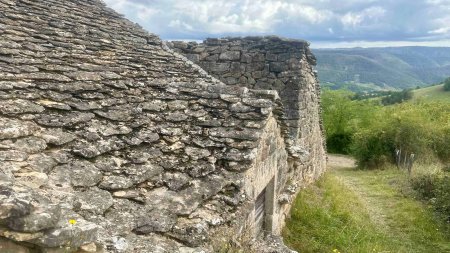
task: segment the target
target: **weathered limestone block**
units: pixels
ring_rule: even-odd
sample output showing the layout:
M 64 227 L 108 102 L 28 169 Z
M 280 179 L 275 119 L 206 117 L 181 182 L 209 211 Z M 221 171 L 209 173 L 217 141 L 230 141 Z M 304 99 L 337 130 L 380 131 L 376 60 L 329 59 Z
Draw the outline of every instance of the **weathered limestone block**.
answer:
M 98 226 L 93 223 L 86 221 L 80 216 L 73 212 L 68 210 L 62 210 L 61 218 L 55 226 L 56 227 L 49 230 L 46 230 L 43 236 L 36 239 L 29 241 L 43 247 L 53 248 L 62 246 L 71 248 L 76 249 L 81 246 L 95 241 L 97 237 Z
M 240 102 L 236 103 L 235 103 L 230 106 L 230 110 L 233 112 L 250 112 L 254 111 L 254 108 L 249 106 L 247 106 L 243 104 Z
M 34 84 L 29 82 L 19 81 L 18 82 L 14 81 L 15 82 L 9 81 L 0 81 L 0 90 L 10 90 L 14 88 L 18 88 L 22 89 L 30 87 L 34 87 L 36 85 Z
M 95 120 L 94 120 L 89 123 L 89 125 L 86 129 L 87 131 L 92 132 L 97 132 L 101 135 L 106 137 L 114 135 L 124 135 L 128 134 L 132 132 L 131 128 L 123 124 L 115 124 L 107 122 L 102 122 Z
M 288 69 L 285 63 L 279 62 L 271 62 L 270 65 L 270 71 L 275 73 L 279 73 L 287 70 Z
M 169 122 L 179 122 L 186 121 L 188 119 L 188 115 L 182 112 L 176 112 L 172 113 L 169 113 L 165 116 L 165 120 Z
M 0 117 L 0 139 L 14 138 L 26 136 L 30 135 L 35 132 L 38 128 L 38 126 L 32 122 L 19 120 Z
M 56 175 L 58 175 L 60 181 L 70 181 L 73 186 L 84 186 L 82 187 L 94 186 L 102 180 L 102 175 L 97 167 L 95 167 L 93 163 L 83 160 L 76 160 L 66 164 L 55 167 L 53 170 Z
M 42 100 L 38 100 L 37 102 L 39 105 L 44 107 L 47 108 L 62 110 L 70 111 L 71 109 L 72 108 L 68 105 L 64 103 L 54 101 L 50 100 L 48 100 L 40 99 Z
M 40 237 L 43 236 L 43 232 L 28 233 L 24 232 L 10 231 L 5 228 L 1 228 L 0 231 L 0 236 L 10 239 L 16 242 L 24 242 L 32 240 Z
M 187 185 L 188 185 L 191 179 L 191 178 L 186 175 L 182 173 L 165 173 L 163 177 L 163 180 L 168 188 L 171 190 L 176 191 L 178 191 Z
M 86 136 L 87 138 L 94 137 L 98 138 L 93 138 L 89 141 L 80 140 L 76 141 L 72 144 L 72 152 L 83 157 L 88 158 L 93 158 L 112 151 L 122 149 L 125 145 L 123 141 L 118 138 L 113 136 L 106 140 L 102 139 L 97 135 L 93 134 L 95 135 Z
M 162 175 L 163 169 L 163 168 L 157 165 L 149 163 L 146 163 L 142 164 L 133 164 L 127 167 L 126 168 L 124 172 L 126 173 L 128 178 L 132 180 L 133 184 L 139 184 L 148 180 L 150 180 L 155 177 Z
M 186 154 L 190 156 L 191 159 L 196 160 L 210 156 L 211 154 L 207 149 L 203 149 L 191 147 L 186 147 L 185 150 Z
M 18 100 L 0 100 L 0 113 L 5 114 L 13 114 L 32 113 L 39 113 L 45 110 L 45 108 L 28 100 L 16 99 Z
M 48 180 L 48 178 L 47 174 L 39 172 L 28 172 L 24 173 L 15 173 L 16 180 L 15 178 L 16 183 L 19 183 L 28 187 L 36 189 L 42 186 L 43 185 L 47 184 Z
M 91 113 L 86 113 L 70 112 L 72 113 L 62 114 L 52 114 L 40 115 L 35 121 L 39 124 L 44 126 L 53 127 L 61 127 L 72 126 L 75 124 L 77 124 L 89 121 L 95 117 L 95 115 Z
M 15 217 L 7 221 L 8 227 L 16 231 L 27 232 L 35 232 L 54 227 L 60 216 L 60 210 L 59 206 L 55 205 L 44 204 L 40 203 L 40 205 L 46 205 L 44 208 L 44 206 L 36 207 L 36 203 L 33 203 L 33 209 L 30 214 L 25 216 L 19 217 Z
M 160 100 L 150 100 L 152 101 L 145 102 L 141 104 L 141 106 L 143 110 L 154 111 L 161 111 L 166 109 L 167 105 L 168 104 Z
M 99 188 L 109 190 L 118 190 L 127 189 L 133 186 L 133 181 L 126 176 L 105 176 L 99 185 Z
M 253 161 L 256 157 L 256 149 L 251 150 L 247 151 L 244 151 L 236 149 L 230 149 L 232 150 L 227 151 L 222 158 L 222 159 L 239 162 L 243 162 L 245 161 L 249 162 Z
M 69 72 L 65 73 L 65 75 L 75 80 L 82 81 L 98 81 L 102 80 L 102 79 L 101 75 L 96 72 L 88 72 L 80 71 L 76 71 L 74 72 Z
M 209 131 L 209 135 L 214 137 L 229 138 L 237 139 L 242 140 L 257 140 L 259 136 L 259 133 L 251 130 L 249 129 L 236 130 L 231 128 L 211 128 Z M 238 117 L 244 115 L 240 114 L 242 115 L 238 115 Z
M 80 207 L 76 209 L 99 215 L 102 215 L 107 209 L 113 205 L 113 199 L 111 195 L 108 191 L 101 190 L 96 187 L 94 187 L 83 192 L 77 193 L 76 198 L 75 205 Z
M 70 82 L 71 80 L 70 78 L 64 75 L 52 73 L 37 72 L 35 73 L 26 73 L 17 75 L 18 78 L 23 79 L 43 80 L 55 81 L 62 82 Z
M 136 227 L 134 231 L 139 234 L 145 234 L 159 232 L 170 232 L 177 221 L 177 216 L 173 214 L 170 210 L 155 210 L 148 213 L 144 216 L 139 217 L 137 221 Z
M 209 237 L 208 232 L 208 225 L 206 222 L 199 220 L 192 220 L 181 218 L 179 218 L 170 235 L 178 240 L 182 241 L 184 243 L 188 246 L 195 247 L 200 246 L 203 242 L 207 241 Z
M 0 238 L 0 252 L 5 253 L 31 253 L 31 250 L 28 248 L 24 246 L 18 244 L 10 240 L 5 239 L 1 237 Z
M 225 51 L 219 55 L 219 60 L 232 60 L 230 61 L 240 60 L 240 52 L 238 51 Z
M 122 158 L 116 156 L 104 155 L 105 156 L 98 157 L 95 161 L 94 165 L 99 169 L 104 172 L 109 172 L 118 171 L 121 169 L 122 165 L 126 164 L 127 161 Z
M 187 167 L 187 173 L 191 176 L 195 178 L 204 177 L 214 172 L 216 169 L 215 165 L 207 162 L 201 161 L 196 162 L 198 163 L 191 163 L 191 165 Z
M 18 187 L 12 188 L 4 186 L 1 186 L 0 199 L 0 223 L 5 225 L 9 228 L 21 232 L 37 232 L 44 229 L 53 228 L 58 221 L 60 216 L 60 207 L 51 203 L 49 199 L 38 194 L 37 194 L 29 188 L 25 187 Z
M 8 186 L 12 185 L 15 179 L 14 176 L 13 171 L 15 170 L 19 170 L 20 168 L 20 166 L 15 163 L 9 162 L 0 162 L 0 185 Z
M 200 55 L 196 54 L 187 54 L 185 55 L 187 59 L 194 62 L 194 63 L 199 62 L 200 58 Z
M 0 150 L 0 161 L 14 161 L 19 162 L 24 161 L 28 158 L 28 154 L 25 152 L 13 150 L 8 150 L 4 151 Z
M 230 67 L 230 63 L 216 63 L 212 62 L 208 64 L 210 65 L 205 65 L 208 66 L 207 69 L 207 70 L 209 69 L 210 71 L 219 73 L 223 73 L 228 71 Z
M 101 111 L 99 110 L 95 111 L 96 114 L 107 119 L 109 119 L 115 121 L 129 121 L 132 117 L 132 111 L 130 110 L 115 109 L 113 110 Z
M 6 141 L 0 142 L 0 145 L 6 148 L 10 149 L 24 152 L 29 153 L 37 153 L 42 151 L 46 149 L 47 146 L 45 141 L 43 139 L 36 137 L 32 136 L 34 137 L 27 137 L 18 139 L 15 141 Z

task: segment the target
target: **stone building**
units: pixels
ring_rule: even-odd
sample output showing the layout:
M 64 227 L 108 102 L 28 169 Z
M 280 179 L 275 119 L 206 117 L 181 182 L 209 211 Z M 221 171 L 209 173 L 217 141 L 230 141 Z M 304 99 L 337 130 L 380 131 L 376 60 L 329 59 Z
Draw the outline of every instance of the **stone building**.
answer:
M 0 0 L 0 252 L 217 252 L 234 244 L 283 252 L 283 245 L 260 240 L 265 235 L 279 235 L 294 195 L 301 187 L 317 178 L 324 171 L 325 155 L 320 121 L 319 88 L 312 67 L 315 62 L 306 42 L 281 39 L 277 37 L 210 39 L 201 44 L 176 42 L 165 43 L 107 7 L 99 0 Z

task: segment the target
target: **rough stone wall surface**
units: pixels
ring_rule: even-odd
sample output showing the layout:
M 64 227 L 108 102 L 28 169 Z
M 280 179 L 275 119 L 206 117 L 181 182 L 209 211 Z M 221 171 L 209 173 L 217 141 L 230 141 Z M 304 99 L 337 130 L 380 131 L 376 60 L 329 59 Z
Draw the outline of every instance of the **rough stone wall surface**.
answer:
M 289 177 L 288 156 L 285 146 L 284 139 L 281 134 L 279 126 L 275 119 L 271 119 L 268 123 L 261 137 L 257 150 L 256 158 L 252 168 L 246 172 L 246 179 L 244 188 L 248 195 L 255 199 L 265 188 L 266 194 L 266 219 L 265 223 L 269 225 L 264 228 L 270 234 L 280 235 L 283 223 L 280 219 L 282 216 L 282 207 L 285 203 L 277 201 L 280 193 L 277 189 L 283 189 Z M 254 213 L 248 218 L 252 221 L 255 220 Z M 247 222 L 250 226 L 254 226 L 254 224 Z
M 283 122 L 289 137 L 286 141 L 289 157 L 289 176 L 280 178 L 288 178 L 297 185 L 285 186 L 283 180 L 279 180 L 277 190 L 284 190 L 286 194 L 279 192 L 285 197 L 290 193 L 297 192 L 298 188 L 311 182 L 321 175 L 325 168 L 326 158 L 320 111 L 320 87 L 313 67 L 316 63 L 316 59 L 309 49 L 309 45 L 306 41 L 285 39 L 274 36 L 261 37 L 228 38 L 218 39 L 207 39 L 203 43 L 174 41 L 168 43 L 169 47 L 185 56 L 190 60 L 203 68 L 210 74 L 228 85 L 248 87 L 254 89 L 274 90 L 278 92 L 284 108 L 284 118 Z M 287 204 L 285 214 L 290 209 Z
M 268 122 L 278 115 L 280 101 L 274 93 L 269 91 L 254 91 L 244 87 L 226 86 L 207 74 L 204 70 L 169 51 L 158 38 L 125 19 L 97 0 L 0 0 L 0 251 L 18 252 L 95 252 L 213 252 L 208 242 L 217 227 L 235 227 L 237 213 L 245 213 L 243 206 L 251 200 L 243 189 L 245 172 L 251 168 L 260 139 Z
M 226 72 L 248 52 L 256 60 L 244 63 L 247 86 L 225 85 L 201 68 L 168 49 L 157 36 L 150 34 L 107 7 L 100 0 L 0 0 L 0 251 L 25 252 L 157 252 L 213 252 L 210 241 L 220 229 L 229 237 L 232 229 L 239 229 L 241 219 L 251 216 L 255 194 L 272 178 L 276 179 L 273 201 L 281 203 L 274 211 L 278 231 L 292 195 L 299 188 L 287 182 L 307 182 L 321 172 L 322 154 L 317 112 L 317 87 L 310 65 L 312 58 L 304 42 L 268 38 L 243 40 L 249 46 L 227 47 L 217 55 L 213 70 Z M 278 92 L 262 90 L 264 83 L 281 86 Z M 283 64 L 281 56 L 288 49 L 290 64 Z M 268 55 L 267 50 L 277 52 L 276 61 Z M 282 121 L 283 109 L 287 119 Z M 316 140 L 315 146 L 306 144 Z
M 188 43 L 175 41 L 168 43 L 170 47 L 184 55 L 190 60 L 200 66 L 209 73 L 229 85 L 236 85 L 254 89 L 277 90 L 283 102 L 285 115 L 289 128 L 291 138 L 294 142 L 301 141 L 304 134 L 309 131 L 308 127 L 314 125 L 307 120 L 316 120 L 317 110 L 316 105 L 319 100 L 318 83 L 312 68 L 316 60 L 309 49 L 309 45 L 306 41 L 285 39 L 273 36 L 267 37 L 256 37 L 213 39 L 208 39 L 200 44 L 193 42 Z

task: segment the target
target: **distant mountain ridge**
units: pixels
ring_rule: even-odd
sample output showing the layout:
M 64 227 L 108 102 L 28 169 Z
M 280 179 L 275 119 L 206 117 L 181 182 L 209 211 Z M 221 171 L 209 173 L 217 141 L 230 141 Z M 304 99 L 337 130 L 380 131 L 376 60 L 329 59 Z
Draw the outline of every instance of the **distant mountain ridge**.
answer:
M 317 69 L 321 83 L 325 85 L 332 83 L 338 86 L 348 85 L 352 86 L 369 87 L 373 89 L 401 89 L 426 85 L 443 81 L 445 78 L 450 76 L 450 47 L 387 47 L 385 48 L 361 48 L 339 49 L 315 49 L 313 52 L 317 58 Z

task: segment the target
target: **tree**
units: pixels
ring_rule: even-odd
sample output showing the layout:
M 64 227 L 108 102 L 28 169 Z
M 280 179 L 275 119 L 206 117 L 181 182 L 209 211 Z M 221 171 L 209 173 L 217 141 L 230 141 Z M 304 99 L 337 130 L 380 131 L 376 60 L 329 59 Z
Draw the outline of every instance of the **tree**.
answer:
M 325 89 L 322 95 L 322 100 L 323 116 L 328 152 L 333 153 L 337 153 L 348 154 L 350 151 L 350 145 L 355 131 L 361 127 L 368 125 L 373 114 L 373 112 L 377 107 L 374 103 L 367 100 L 355 101 L 351 99 L 355 95 L 353 92 L 346 90 L 333 90 Z
M 450 77 L 448 78 L 444 81 L 444 90 L 446 91 L 450 91 Z
M 399 92 L 391 92 L 386 96 L 382 98 L 381 103 L 384 105 L 390 105 L 394 104 L 401 103 L 408 100 L 412 98 L 412 93 L 410 89 L 405 89 Z

